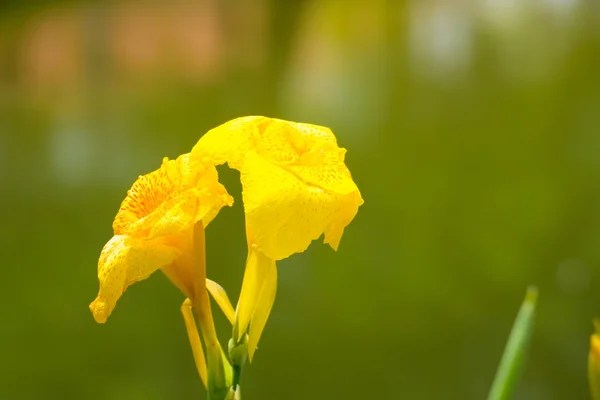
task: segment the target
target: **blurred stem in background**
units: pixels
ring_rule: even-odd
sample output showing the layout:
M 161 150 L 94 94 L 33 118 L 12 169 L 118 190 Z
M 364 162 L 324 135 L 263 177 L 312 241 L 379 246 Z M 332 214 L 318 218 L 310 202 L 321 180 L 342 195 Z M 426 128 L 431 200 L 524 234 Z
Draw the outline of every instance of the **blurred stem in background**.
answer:
M 268 52 L 268 64 L 272 67 L 264 70 L 271 76 L 266 76 L 263 82 L 271 86 L 269 90 L 261 92 L 268 97 L 263 98 L 263 102 L 267 104 L 271 103 L 271 110 L 276 110 L 280 103 L 279 98 L 281 89 L 280 86 L 285 81 L 284 76 L 287 72 L 292 53 L 295 48 L 292 43 L 296 37 L 304 8 L 308 6 L 317 6 L 311 0 L 297 0 L 289 2 L 284 2 L 277 0 L 270 0 L 269 7 L 271 11 L 270 24 L 269 28 L 271 32 L 276 32 L 278 33 L 269 35 Z M 276 73 L 276 77 L 271 75 Z
M 536 287 L 529 287 L 512 329 L 493 383 L 492 387 L 488 396 L 488 400 L 504 400 L 512 398 L 521 371 L 523 366 L 526 353 L 528 349 L 533 327 L 538 291 Z

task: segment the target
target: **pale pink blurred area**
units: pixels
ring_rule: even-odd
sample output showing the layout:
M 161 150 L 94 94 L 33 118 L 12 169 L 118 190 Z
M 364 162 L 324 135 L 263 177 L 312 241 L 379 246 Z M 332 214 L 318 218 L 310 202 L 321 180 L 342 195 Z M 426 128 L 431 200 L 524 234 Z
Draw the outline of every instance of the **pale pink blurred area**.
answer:
M 110 34 L 109 53 L 115 64 L 116 69 L 127 80 L 142 76 L 149 78 L 158 73 L 168 73 L 181 74 L 183 78 L 202 84 L 213 83 L 218 80 L 223 67 L 223 28 L 218 8 L 218 1 L 207 1 L 193 2 L 178 0 L 168 3 L 123 3 L 110 10 L 109 22 L 112 26 Z
M 71 90 L 83 85 L 86 79 L 93 79 L 88 70 L 99 67 L 95 63 L 101 58 L 102 67 L 110 72 L 110 82 L 116 82 L 120 85 L 151 85 L 162 79 L 176 78 L 194 85 L 213 85 L 222 81 L 230 69 L 254 69 L 264 67 L 268 11 L 265 1 L 238 1 L 227 4 L 218 0 L 204 0 L 195 2 L 175 0 L 167 3 L 150 1 L 127 1 L 108 3 L 80 2 L 60 4 L 24 15 L 20 24 L 14 24 L 0 31 L 0 53 L 15 52 L 17 56 L 14 68 L 19 72 L 7 83 L 21 86 L 32 93 L 58 87 Z
M 32 16 L 30 20 L 25 23 L 20 38 L 21 45 L 18 63 L 20 69 L 19 74 L 19 81 L 29 90 L 34 91 L 46 86 L 70 86 L 82 80 L 84 72 L 84 39 L 82 34 L 84 27 L 81 10 L 70 8 L 60 8 L 39 12 Z
M 115 2 L 65 2 L 21 15 L 21 24 L 10 24 L 0 30 L 0 57 L 9 60 L 3 62 L 5 70 L 15 71 L 2 79 L 6 87 L 24 87 L 24 95 L 46 93 L 55 103 L 57 87 L 61 93 L 80 90 L 84 86 L 152 87 L 173 79 L 193 85 L 206 86 L 221 84 L 241 73 L 260 76 L 277 58 L 272 30 L 279 22 L 271 17 L 272 11 L 267 0 L 241 0 L 224 2 L 217 0 L 155 2 L 140 0 Z M 448 0 L 407 1 L 394 7 L 381 0 L 367 3 L 360 1 L 341 2 L 336 0 L 311 1 L 303 0 L 289 7 L 295 29 L 285 50 L 290 56 L 284 66 L 281 98 L 292 108 L 299 107 L 309 114 L 330 111 L 338 114 L 339 99 L 332 94 L 353 91 L 357 81 L 352 75 L 372 68 L 373 86 L 382 75 L 392 73 L 382 69 L 391 51 L 405 52 L 410 69 L 404 72 L 429 81 L 447 84 L 468 75 L 477 43 L 475 37 L 481 32 L 497 45 L 491 56 L 498 58 L 497 68 L 503 70 L 508 80 L 522 76 L 533 80 L 550 73 L 568 51 L 574 30 L 565 29 L 580 20 L 579 0 L 498 1 Z M 547 37 L 555 38 L 550 46 Z

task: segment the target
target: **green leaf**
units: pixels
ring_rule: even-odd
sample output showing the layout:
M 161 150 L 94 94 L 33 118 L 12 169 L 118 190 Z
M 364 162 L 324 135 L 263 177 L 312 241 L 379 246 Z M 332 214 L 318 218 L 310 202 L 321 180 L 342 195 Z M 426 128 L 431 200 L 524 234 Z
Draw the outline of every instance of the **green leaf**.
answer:
M 517 316 L 507 343 L 500 363 L 492 386 L 487 400 L 506 400 L 511 398 L 514 392 L 516 384 L 523 366 L 526 352 L 527 352 L 533 328 L 536 304 L 538 295 L 538 289 L 532 286 L 528 288 L 525 298 Z

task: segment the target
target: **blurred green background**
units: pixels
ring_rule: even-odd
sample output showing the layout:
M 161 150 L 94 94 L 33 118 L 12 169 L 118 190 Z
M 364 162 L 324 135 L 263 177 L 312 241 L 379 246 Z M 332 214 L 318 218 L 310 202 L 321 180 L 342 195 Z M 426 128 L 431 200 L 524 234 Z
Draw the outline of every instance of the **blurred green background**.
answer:
M 159 273 L 129 289 L 106 325 L 96 325 L 87 307 L 97 293 L 96 261 L 111 232 L 112 219 L 135 177 L 158 167 L 163 156 L 174 157 L 189 150 L 205 131 L 235 117 L 256 114 L 328 125 L 348 151 L 347 162 L 366 202 L 347 230 L 337 253 L 317 242 L 306 252 L 279 263 L 279 293 L 255 359 L 243 376 L 244 399 L 484 399 L 527 285 L 536 284 L 540 290 L 536 331 L 517 399 L 587 399 L 586 365 L 591 318 L 600 314 L 600 9 L 598 2 L 569 0 L 415 0 L 411 1 L 255 0 L 56 2 L 12 0 L 0 5 L 0 184 L 2 277 L 0 281 L 0 399 L 202 399 L 205 395 L 194 366 L 179 308 L 183 296 Z M 222 178 L 238 203 L 223 211 L 207 230 L 209 276 L 222 284 L 235 302 L 241 283 L 246 251 L 238 176 L 224 169 Z M 224 343 L 231 333 L 220 313 L 216 320 Z

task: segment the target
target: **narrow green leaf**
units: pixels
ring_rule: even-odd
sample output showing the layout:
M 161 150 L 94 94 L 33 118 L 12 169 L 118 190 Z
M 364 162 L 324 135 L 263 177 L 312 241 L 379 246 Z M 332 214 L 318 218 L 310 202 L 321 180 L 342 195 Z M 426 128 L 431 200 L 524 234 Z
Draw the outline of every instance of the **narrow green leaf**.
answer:
M 488 400 L 507 400 L 511 398 L 524 363 L 524 359 L 527 351 L 533 327 L 538 292 L 537 288 L 531 286 L 528 289 L 523 303 L 516 318 L 495 377 L 492 387 L 488 396 Z

